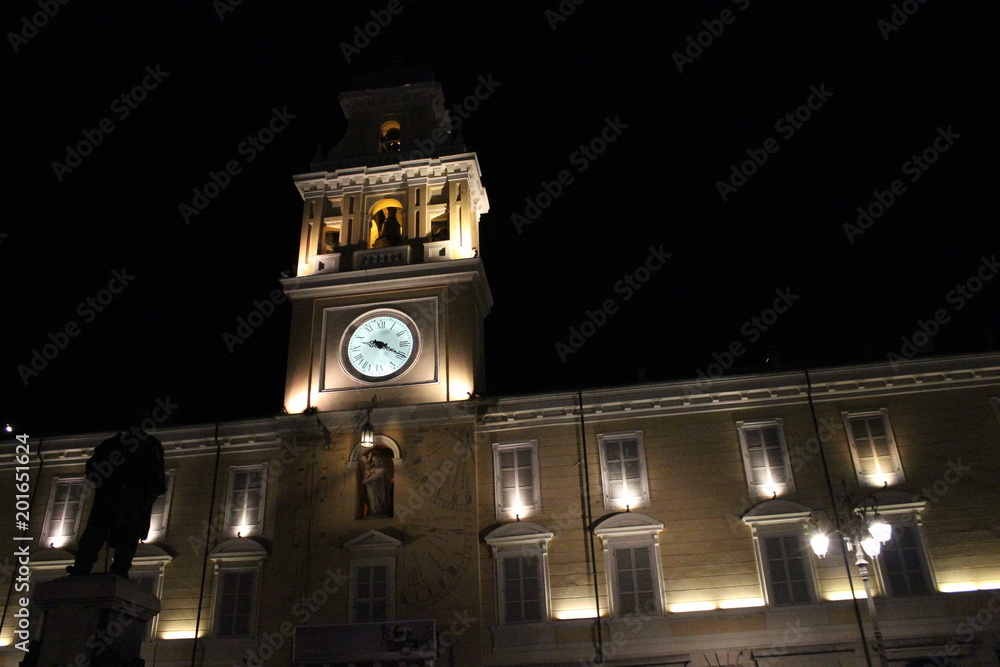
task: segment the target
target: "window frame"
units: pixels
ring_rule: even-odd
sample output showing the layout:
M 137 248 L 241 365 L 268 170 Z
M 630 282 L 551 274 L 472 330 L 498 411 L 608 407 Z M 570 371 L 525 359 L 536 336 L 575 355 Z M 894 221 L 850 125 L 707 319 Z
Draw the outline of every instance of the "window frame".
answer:
M 927 505 L 927 501 L 917 500 L 907 503 L 879 505 L 878 509 L 881 516 L 892 526 L 893 532 L 889 544 L 896 540 L 900 527 L 912 531 L 918 550 L 918 558 L 920 562 L 920 570 L 927 588 L 925 595 L 933 595 L 939 591 L 933 567 L 931 567 L 929 552 L 923 528 L 921 512 Z M 880 589 L 885 596 L 895 598 L 907 598 L 920 597 L 922 594 L 910 595 L 900 595 L 892 591 L 889 583 L 884 560 L 887 545 L 883 544 L 878 557 L 874 559 L 876 577 Z
M 84 508 L 89 495 L 89 487 L 85 476 L 58 476 L 51 479 L 50 492 L 42 525 L 40 546 L 52 546 L 56 548 L 60 548 L 73 543 L 77 541 Z M 79 509 L 73 525 L 73 529 L 69 534 L 59 535 L 54 535 L 51 530 L 52 514 L 56 502 L 57 488 L 61 485 L 77 485 L 81 488 L 79 503 Z
M 815 591 L 815 578 L 812 573 L 810 551 L 801 530 L 792 529 L 783 531 L 769 531 L 759 536 L 758 543 L 760 551 L 759 559 L 766 604 L 772 607 L 785 607 L 816 602 L 818 598 Z M 770 566 L 771 559 L 768 552 L 767 543 L 771 540 L 781 540 L 794 537 L 801 557 L 804 580 L 806 588 L 806 600 L 792 600 L 779 602 Z M 787 564 L 789 560 L 786 553 L 783 562 Z
M 548 559 L 548 545 L 554 534 L 541 525 L 526 521 L 518 521 L 506 524 L 490 532 L 484 539 L 490 548 L 494 561 L 495 617 L 498 626 L 518 626 L 535 623 L 544 623 L 551 620 L 551 598 Z M 539 620 L 508 620 L 506 612 L 506 582 L 505 561 L 515 559 L 530 558 L 536 559 L 539 576 Z
M 259 535 L 263 530 L 266 502 L 267 478 L 268 466 L 266 462 L 258 464 L 240 465 L 229 466 L 229 480 L 227 490 L 225 514 L 225 528 L 230 537 Z M 260 496 L 260 507 L 258 515 L 258 521 L 254 524 L 243 524 L 235 525 L 231 523 L 231 516 L 234 504 L 234 479 L 239 472 L 259 471 L 261 477 Z
M 540 486 L 540 478 L 538 448 L 538 440 L 523 440 L 493 443 L 494 487 L 496 519 L 501 520 L 531 517 L 540 513 L 542 509 Z M 530 450 L 531 456 L 532 488 L 532 496 L 529 502 L 525 503 L 523 497 L 521 506 L 504 506 L 503 501 L 503 491 L 500 461 L 501 454 L 511 451 L 515 452 L 515 471 L 517 470 L 516 463 L 516 452 L 525 449 Z
M 648 472 L 643 441 L 643 432 L 639 430 L 620 431 L 598 434 L 598 449 L 601 472 L 601 478 L 605 509 L 610 511 L 641 508 L 646 507 L 650 504 L 650 497 L 648 479 Z M 606 444 L 622 441 L 633 438 L 637 441 L 637 452 L 639 467 L 639 485 L 638 494 L 618 497 L 610 496 L 608 466 Z
M 736 425 L 738 432 L 747 480 L 751 496 L 763 498 L 770 498 L 787 495 L 795 492 L 795 485 L 782 418 L 764 420 L 738 421 Z M 776 428 L 781 449 L 782 460 L 786 481 L 780 486 L 772 482 L 774 490 L 768 490 L 767 485 L 759 485 L 755 483 L 747 436 L 747 430 L 762 430 L 771 427 Z M 761 436 L 762 447 L 765 462 L 770 470 L 770 463 L 767 458 L 766 448 L 763 444 L 763 436 Z
M 350 565 L 350 577 L 351 582 L 349 594 L 349 608 L 348 619 L 350 623 L 377 622 L 386 622 L 394 620 L 395 576 L 395 557 L 376 557 L 352 558 Z M 370 618 L 366 620 L 358 620 L 357 606 L 359 603 L 357 587 L 360 583 L 359 568 L 370 568 L 385 567 L 385 618 Z M 370 597 L 369 600 L 376 600 L 380 598 Z
M 860 486 L 882 488 L 886 485 L 891 486 L 897 486 L 905 483 L 905 475 L 899 454 L 898 447 L 891 425 L 887 407 L 873 410 L 845 411 L 841 413 L 858 482 Z M 891 472 L 880 471 L 874 475 L 865 475 L 862 466 L 851 422 L 855 419 L 869 419 L 875 417 L 880 417 L 887 437 L 887 444 L 894 468 Z M 876 466 L 879 465 L 875 456 Z
M 220 543 L 208 554 L 214 564 L 214 592 L 211 636 L 221 639 L 252 639 L 256 637 L 260 603 L 260 593 L 264 558 L 268 556 L 267 550 L 257 540 L 244 538 L 233 538 Z M 243 572 L 251 572 L 254 576 L 251 597 L 251 608 L 247 635 L 230 635 L 219 634 L 222 602 L 221 590 L 224 576 Z
M 133 582 L 143 578 L 153 579 L 154 583 L 150 592 L 158 598 L 162 599 L 163 582 L 165 567 L 173 559 L 167 552 L 157 546 L 140 544 L 130 572 L 130 577 Z M 159 616 L 157 613 L 146 624 L 146 632 L 142 641 L 149 641 L 155 639 Z
M 610 613 L 613 618 L 631 618 L 650 615 L 663 615 L 666 608 L 664 596 L 663 574 L 658 536 L 663 528 L 663 524 L 643 514 L 629 512 L 615 514 L 602 520 L 592 531 L 601 538 L 605 559 L 605 572 Z M 630 549 L 641 548 L 648 549 L 654 585 L 653 598 L 656 608 L 649 612 L 642 610 L 632 613 L 624 613 L 621 608 L 620 585 L 616 563 L 616 552 L 626 548 Z
M 793 607 L 797 605 L 815 603 L 821 600 L 816 569 L 816 560 L 806 538 L 810 529 L 809 518 L 812 512 L 808 507 L 788 500 L 776 499 L 763 502 L 747 512 L 742 518 L 745 524 L 751 526 L 756 563 L 761 587 L 762 597 L 766 607 L 777 608 Z M 795 536 L 803 557 L 803 568 L 806 580 L 808 600 L 777 603 L 766 552 L 766 539 Z
M 252 566 L 227 566 L 219 566 L 216 578 L 214 613 L 212 625 L 214 637 L 221 639 L 238 639 L 253 638 L 256 634 L 257 616 L 259 604 L 260 574 L 259 568 Z M 253 577 L 251 584 L 251 590 L 248 594 L 251 598 L 247 634 L 222 634 L 220 626 L 222 619 L 222 604 L 223 600 L 222 589 L 225 577 L 250 573 Z
M 396 577 L 395 552 L 402 543 L 397 539 L 372 529 L 345 543 L 344 547 L 350 551 L 350 578 L 348 600 L 348 623 L 371 622 L 383 622 L 395 620 L 395 581 Z M 386 567 L 385 618 L 378 621 L 358 621 L 356 610 L 357 599 L 358 569 L 362 567 Z
M 172 496 L 173 487 L 176 469 L 170 469 L 165 472 L 165 476 L 167 489 L 164 493 L 157 497 L 157 502 L 161 496 L 164 498 L 164 509 L 162 515 L 161 528 L 157 530 L 152 529 L 153 514 L 151 512 L 150 528 L 147 537 L 143 542 L 148 543 L 160 542 L 164 541 L 166 535 Z

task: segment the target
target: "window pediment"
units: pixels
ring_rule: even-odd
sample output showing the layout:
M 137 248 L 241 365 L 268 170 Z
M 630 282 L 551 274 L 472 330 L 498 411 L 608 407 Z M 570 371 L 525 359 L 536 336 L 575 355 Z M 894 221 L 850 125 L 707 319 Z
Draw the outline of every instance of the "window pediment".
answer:
M 355 557 L 380 557 L 391 556 L 393 551 L 401 545 L 401 541 L 376 530 L 372 529 L 352 539 L 344 544 L 344 548 L 348 549 Z
M 253 538 L 246 537 L 244 538 L 234 538 L 221 542 L 210 552 L 209 557 L 214 561 L 258 561 L 270 555 L 263 545 Z
M 758 504 L 743 514 L 742 519 L 746 524 L 751 526 L 773 524 L 788 523 L 807 520 L 813 510 L 806 506 L 796 502 L 780 498 L 765 501 Z
M 553 533 L 537 523 L 525 521 L 517 521 L 503 524 L 486 535 L 483 540 L 495 551 L 506 548 L 536 546 L 544 551 L 548 542 L 553 538 Z
M 661 532 L 664 526 L 662 522 L 657 521 L 645 514 L 633 512 L 620 512 L 609 515 L 598 520 L 593 527 L 593 532 L 600 537 L 605 538 L 624 536 L 633 536 L 648 535 L 653 536 Z

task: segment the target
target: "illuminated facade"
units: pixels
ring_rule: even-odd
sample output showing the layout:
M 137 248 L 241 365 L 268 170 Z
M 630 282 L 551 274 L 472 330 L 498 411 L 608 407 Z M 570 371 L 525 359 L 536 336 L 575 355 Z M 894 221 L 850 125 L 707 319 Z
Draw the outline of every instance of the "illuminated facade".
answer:
M 622 387 L 583 392 L 484 399 L 482 326 L 492 302 L 478 250 L 478 223 L 489 207 L 476 159 L 451 132 L 439 86 L 421 83 L 344 94 L 341 102 L 350 124 L 342 142 L 295 181 L 304 201 L 297 275 L 282 282 L 293 304 L 285 415 L 249 421 L 158 429 L 169 469 L 169 489 L 155 508 L 152 533 L 136 558 L 131 577 L 161 596 L 163 606 L 142 649 L 147 664 L 448 665 L 858 665 L 879 663 L 859 570 L 834 538 L 822 560 L 808 548 L 817 525 L 829 529 L 839 497 L 848 491 L 892 525 L 892 535 L 871 567 L 883 654 L 895 665 L 951 664 L 998 665 L 1000 619 L 1000 487 L 1000 353 L 881 364 Z M 71 561 L 89 503 L 82 474 L 89 452 L 107 433 L 48 438 L 31 464 L 33 484 L 34 582 L 57 578 Z M 15 619 L 7 613 L 0 635 L 0 665 L 17 665 L 23 655 L 11 646 Z M 13 475 L 13 446 L 4 445 L 0 458 L 2 489 Z M 0 520 L 11 526 L 13 509 L 5 505 Z

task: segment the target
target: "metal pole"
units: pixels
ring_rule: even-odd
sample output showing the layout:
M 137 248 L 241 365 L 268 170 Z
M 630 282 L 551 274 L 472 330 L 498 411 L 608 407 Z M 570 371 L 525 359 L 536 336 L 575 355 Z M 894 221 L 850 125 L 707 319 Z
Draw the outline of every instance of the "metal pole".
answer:
M 855 546 L 857 555 L 856 562 L 864 584 L 867 600 L 867 604 L 872 624 L 874 637 L 873 644 L 878 655 L 881 667 L 888 667 L 888 663 L 883 648 L 884 647 L 882 634 L 876 611 L 870 583 L 868 564 L 859 544 Z
M 837 509 L 836 497 L 834 493 L 829 469 L 825 454 L 824 444 L 821 435 L 812 394 L 811 378 L 808 369 L 804 370 L 807 387 L 807 397 L 827 488 L 831 506 L 833 523 L 840 542 L 842 558 L 850 589 L 854 613 L 861 640 L 867 666 L 873 667 L 866 636 L 862 621 L 858 602 L 855 596 L 853 582 L 847 557 L 845 540 L 841 528 L 840 519 Z M 871 600 L 870 593 L 867 599 Z

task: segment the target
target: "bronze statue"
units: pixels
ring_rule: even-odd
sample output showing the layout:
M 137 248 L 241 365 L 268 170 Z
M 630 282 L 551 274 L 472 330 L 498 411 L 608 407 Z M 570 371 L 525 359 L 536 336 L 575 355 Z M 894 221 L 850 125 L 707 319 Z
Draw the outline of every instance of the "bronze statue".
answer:
M 86 477 L 95 487 L 94 500 L 84 533 L 81 538 L 75 564 L 67 569 L 73 575 L 89 574 L 96 560 L 98 552 L 106 541 L 109 548 L 114 549 L 114 560 L 109 571 L 126 579 L 140 540 L 145 539 L 148 533 L 153 504 L 158 496 L 166 492 L 166 484 L 163 447 L 159 440 L 145 432 L 119 433 L 98 445 L 86 465 Z

